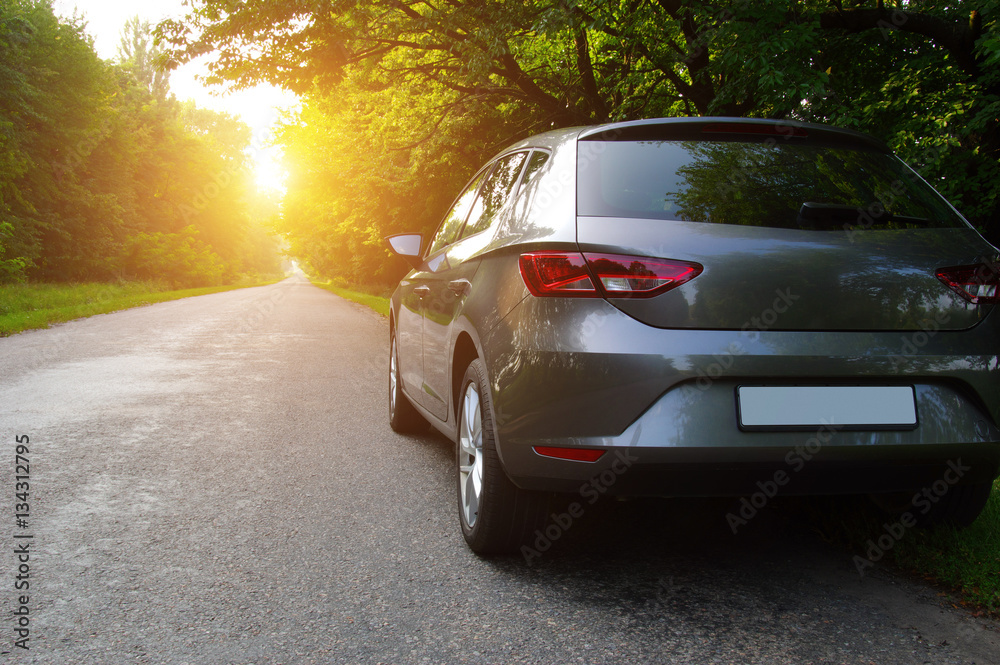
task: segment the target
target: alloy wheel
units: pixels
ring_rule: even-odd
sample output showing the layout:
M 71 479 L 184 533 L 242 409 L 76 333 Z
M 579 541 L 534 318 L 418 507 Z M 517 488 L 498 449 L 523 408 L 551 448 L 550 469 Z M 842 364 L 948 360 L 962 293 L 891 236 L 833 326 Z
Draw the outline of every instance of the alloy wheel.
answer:
M 459 481 L 460 485 L 462 517 L 469 528 L 473 528 L 478 518 L 483 492 L 483 432 L 481 412 L 480 395 L 474 383 L 470 382 L 463 397 L 459 438 Z

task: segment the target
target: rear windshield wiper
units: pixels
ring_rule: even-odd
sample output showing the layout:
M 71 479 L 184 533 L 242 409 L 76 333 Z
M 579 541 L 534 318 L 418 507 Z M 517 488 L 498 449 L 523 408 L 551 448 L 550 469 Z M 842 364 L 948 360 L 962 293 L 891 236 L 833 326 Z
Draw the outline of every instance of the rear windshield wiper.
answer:
M 800 228 L 810 230 L 830 230 L 846 228 L 866 228 L 879 227 L 888 223 L 903 225 L 928 226 L 931 221 L 926 218 L 901 215 L 885 211 L 880 214 L 872 214 L 871 208 L 881 208 L 881 204 L 865 207 L 841 204 L 806 202 L 800 208 L 796 222 Z

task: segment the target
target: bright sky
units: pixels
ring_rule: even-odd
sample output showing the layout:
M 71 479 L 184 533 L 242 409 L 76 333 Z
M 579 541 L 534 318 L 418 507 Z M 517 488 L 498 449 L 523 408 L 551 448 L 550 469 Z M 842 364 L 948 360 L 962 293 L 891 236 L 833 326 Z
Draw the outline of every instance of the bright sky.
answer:
M 278 148 L 269 146 L 272 129 L 283 111 L 296 106 L 295 95 L 270 86 L 259 86 L 253 89 L 222 95 L 219 86 L 207 87 L 196 79 L 199 74 L 203 75 L 208 72 L 201 63 L 196 62 L 184 66 L 172 72 L 169 79 L 171 91 L 180 100 L 194 100 L 198 106 L 239 116 L 253 130 L 252 155 L 255 165 L 257 182 L 260 186 L 281 191 L 285 175 L 280 162 L 282 154 Z M 94 39 L 97 52 L 104 59 L 116 59 L 122 31 L 127 20 L 136 15 L 142 20 L 155 24 L 166 18 L 181 18 L 184 14 L 183 0 L 144 0 L 135 3 L 106 0 L 55 0 L 54 9 L 59 16 L 71 17 L 75 12 L 84 16 L 87 23 L 87 31 Z

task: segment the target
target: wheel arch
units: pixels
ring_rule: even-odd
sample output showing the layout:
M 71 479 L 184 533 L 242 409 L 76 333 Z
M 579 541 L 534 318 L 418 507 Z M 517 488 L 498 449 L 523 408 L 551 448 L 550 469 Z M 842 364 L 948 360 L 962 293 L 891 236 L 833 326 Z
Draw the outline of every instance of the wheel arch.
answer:
M 468 331 L 462 331 L 457 338 L 454 349 L 451 374 L 452 400 L 452 410 L 456 424 L 458 420 L 458 410 L 460 402 L 460 392 L 462 388 L 461 384 L 467 370 L 472 361 L 481 356 L 476 345 Z

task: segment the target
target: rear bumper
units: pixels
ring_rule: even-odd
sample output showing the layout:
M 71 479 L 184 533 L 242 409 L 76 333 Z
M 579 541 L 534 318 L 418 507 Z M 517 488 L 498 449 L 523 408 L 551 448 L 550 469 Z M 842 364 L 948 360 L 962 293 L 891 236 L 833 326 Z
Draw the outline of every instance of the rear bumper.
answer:
M 513 447 L 507 451 L 506 467 L 514 483 L 525 489 L 572 493 L 588 498 L 597 495 L 682 497 L 747 495 L 762 491 L 768 494 L 797 495 L 842 494 L 919 491 L 943 480 L 947 485 L 992 482 L 1000 467 L 1000 444 L 929 445 L 869 448 L 813 446 L 805 439 L 801 445 L 793 448 L 743 448 L 681 449 L 617 447 L 611 449 L 596 463 L 573 462 L 541 457 L 529 447 Z
M 527 298 L 491 335 L 487 347 L 500 455 L 508 475 L 519 486 L 530 489 L 577 492 L 589 485 L 603 494 L 675 496 L 743 495 L 785 473 L 782 494 L 818 494 L 917 490 L 955 473 L 952 464 L 966 469 L 959 482 L 990 482 L 1000 471 L 1000 348 L 995 315 L 968 331 L 935 333 L 767 332 L 663 330 L 645 326 L 603 302 Z M 737 420 L 735 388 L 747 384 L 795 385 L 804 384 L 913 385 L 920 424 L 910 430 L 848 431 L 832 428 L 813 431 L 741 431 Z M 532 449 L 534 445 L 606 449 L 604 457 L 594 464 L 541 457 Z M 556 321 L 561 325 L 538 326 L 537 321 Z

